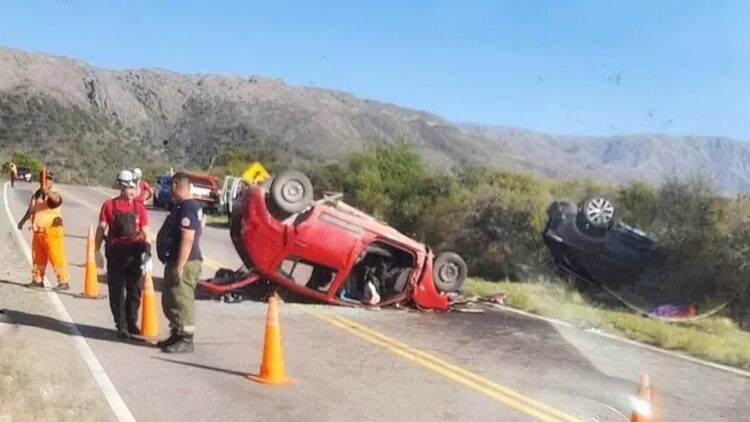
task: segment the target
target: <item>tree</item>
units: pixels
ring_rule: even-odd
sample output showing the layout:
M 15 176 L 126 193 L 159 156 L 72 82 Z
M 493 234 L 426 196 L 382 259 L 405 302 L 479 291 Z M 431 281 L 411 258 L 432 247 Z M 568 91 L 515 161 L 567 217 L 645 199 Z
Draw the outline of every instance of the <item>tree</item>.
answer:
M 231 148 L 221 151 L 213 160 L 212 174 L 226 174 L 238 176 L 253 162 L 258 161 L 271 173 L 282 171 L 290 164 L 290 159 L 286 156 L 280 153 L 275 149 L 263 147 L 250 147 L 246 148 Z
M 651 186 L 643 182 L 634 182 L 627 186 L 620 188 L 617 195 L 616 205 L 621 219 L 633 225 L 646 229 L 650 229 L 656 218 L 656 190 Z
M 19 167 L 28 167 L 32 174 L 39 174 L 43 166 L 43 164 L 33 156 L 29 154 L 17 153 L 13 155 L 12 161 Z M 10 161 L 2 164 L 2 169 L 4 173 L 8 173 L 10 169 Z
M 530 176 L 479 168 L 469 168 L 461 172 L 456 182 L 445 184 L 449 187 L 447 195 L 439 198 L 429 210 L 430 220 L 427 224 L 429 237 L 442 248 L 458 250 L 467 261 L 471 274 L 492 279 L 508 278 L 521 279 L 535 271 L 541 271 L 541 260 L 544 249 L 540 234 L 546 221 L 544 210 L 550 198 L 550 185 Z
M 343 192 L 347 182 L 348 174 L 347 170 L 338 163 L 319 164 L 317 163 L 309 163 L 304 165 L 302 170 L 310 179 L 314 188 L 315 193 L 317 197 L 322 197 L 323 192 L 329 191 L 339 192 Z
M 440 196 L 445 194 L 446 190 L 442 179 L 427 171 L 422 159 L 403 138 L 391 146 L 376 147 L 365 153 L 357 153 L 351 157 L 349 169 L 350 176 L 344 187 L 345 196 L 356 205 L 377 218 L 384 219 L 395 228 L 410 235 L 416 235 L 420 226 L 420 220 L 424 215 L 426 209 Z

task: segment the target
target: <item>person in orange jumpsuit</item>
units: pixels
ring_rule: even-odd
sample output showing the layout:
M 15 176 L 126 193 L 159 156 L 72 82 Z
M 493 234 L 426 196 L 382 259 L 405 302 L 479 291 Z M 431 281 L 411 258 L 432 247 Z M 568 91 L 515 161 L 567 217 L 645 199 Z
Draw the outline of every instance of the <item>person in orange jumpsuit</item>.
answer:
M 26 286 L 33 287 L 44 287 L 43 281 L 48 263 L 52 266 L 56 274 L 58 283 L 54 290 L 68 290 L 70 277 L 64 247 L 64 235 L 62 213 L 62 198 L 59 191 L 51 187 L 49 175 L 47 180 L 48 186 L 35 192 L 30 202 L 27 213 L 18 225 L 20 231 L 23 227 L 24 223 L 30 219 L 33 233 L 32 238 L 32 282 Z

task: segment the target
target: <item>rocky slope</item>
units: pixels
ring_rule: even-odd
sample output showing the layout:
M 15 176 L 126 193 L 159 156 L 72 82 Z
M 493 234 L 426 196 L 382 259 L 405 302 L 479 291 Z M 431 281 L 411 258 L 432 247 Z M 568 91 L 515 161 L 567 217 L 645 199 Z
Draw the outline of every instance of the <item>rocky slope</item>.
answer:
M 722 138 L 679 138 L 657 135 L 599 138 L 580 138 L 546 135 L 524 130 L 454 124 L 431 114 L 364 99 L 333 90 L 290 86 L 279 80 L 257 77 L 179 74 L 163 70 L 103 70 L 73 59 L 9 49 L 0 47 L 0 155 L 18 151 L 43 151 L 49 163 L 70 169 L 75 179 L 83 181 L 97 180 L 112 168 L 135 160 L 197 166 L 205 165 L 222 150 L 232 147 L 273 147 L 300 159 L 338 159 L 373 145 L 391 143 L 400 137 L 408 140 L 434 165 L 447 169 L 457 165 L 475 164 L 554 177 L 590 177 L 601 182 L 624 182 L 640 179 L 657 183 L 670 174 L 685 177 L 700 171 L 709 171 L 723 190 L 732 192 L 750 189 L 749 144 Z

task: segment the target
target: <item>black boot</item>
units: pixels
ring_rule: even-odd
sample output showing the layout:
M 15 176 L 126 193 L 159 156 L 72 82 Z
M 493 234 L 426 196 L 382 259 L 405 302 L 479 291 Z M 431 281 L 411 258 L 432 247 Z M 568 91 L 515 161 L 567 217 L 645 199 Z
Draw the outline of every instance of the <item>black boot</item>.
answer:
M 69 283 L 65 282 L 66 283 L 59 283 L 55 288 L 54 286 L 53 290 L 58 291 L 66 291 L 70 289 L 70 287 Z
M 180 339 L 180 337 L 177 331 L 175 330 L 171 330 L 170 335 L 167 339 L 161 340 L 156 343 L 157 347 L 162 348 L 162 349 L 165 347 L 174 343 Z
M 193 335 L 184 335 L 180 336 L 178 340 L 162 348 L 162 351 L 166 353 L 190 353 L 194 352 Z

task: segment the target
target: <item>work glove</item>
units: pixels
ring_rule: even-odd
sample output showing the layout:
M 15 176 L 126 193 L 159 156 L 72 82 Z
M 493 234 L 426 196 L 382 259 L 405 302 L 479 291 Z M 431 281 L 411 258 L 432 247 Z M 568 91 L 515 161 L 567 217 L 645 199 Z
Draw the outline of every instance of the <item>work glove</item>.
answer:
M 99 268 L 104 268 L 105 266 L 105 260 L 103 252 L 101 250 L 97 250 L 95 253 L 95 257 L 96 267 Z
M 149 253 L 145 252 L 141 254 L 141 260 L 142 264 L 141 267 L 141 271 L 142 275 L 148 274 L 152 274 L 153 272 L 153 262 L 152 257 Z

